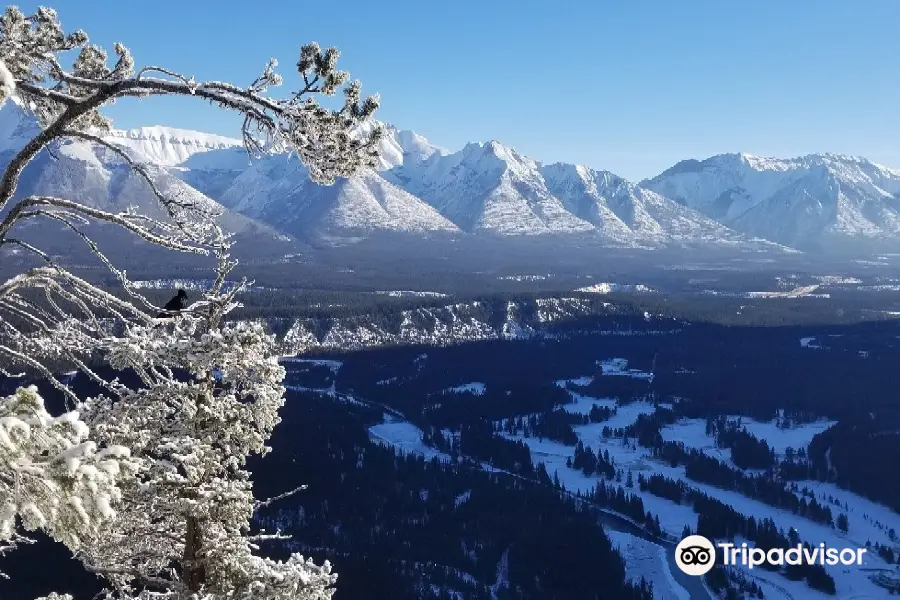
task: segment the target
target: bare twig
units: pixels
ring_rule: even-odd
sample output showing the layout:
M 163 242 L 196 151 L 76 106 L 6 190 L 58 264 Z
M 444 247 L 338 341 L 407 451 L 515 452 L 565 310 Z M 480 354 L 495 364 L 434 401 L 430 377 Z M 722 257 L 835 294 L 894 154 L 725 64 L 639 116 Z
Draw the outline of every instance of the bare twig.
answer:
M 298 487 L 279 495 L 268 499 L 264 501 L 257 501 L 254 505 L 254 512 L 258 511 L 259 509 L 267 507 L 276 502 L 289 497 L 299 492 L 307 489 L 308 485 L 302 485 Z

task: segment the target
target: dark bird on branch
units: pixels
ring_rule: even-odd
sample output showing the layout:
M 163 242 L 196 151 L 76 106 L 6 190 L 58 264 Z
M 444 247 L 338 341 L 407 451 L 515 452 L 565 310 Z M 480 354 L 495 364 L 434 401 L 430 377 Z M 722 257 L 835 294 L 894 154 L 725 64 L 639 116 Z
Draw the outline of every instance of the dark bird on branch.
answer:
M 179 289 L 176 295 L 163 307 L 164 311 L 159 313 L 157 318 L 171 318 L 186 308 L 187 296 L 185 290 Z

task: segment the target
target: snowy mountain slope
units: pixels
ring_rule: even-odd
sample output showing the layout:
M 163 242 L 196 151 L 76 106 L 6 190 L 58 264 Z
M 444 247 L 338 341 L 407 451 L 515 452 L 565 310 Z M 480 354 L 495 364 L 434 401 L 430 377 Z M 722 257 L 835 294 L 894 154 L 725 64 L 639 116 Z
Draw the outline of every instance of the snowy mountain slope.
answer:
M 775 250 L 781 244 L 810 249 L 859 247 L 859 243 L 900 248 L 900 173 L 862 159 L 833 155 L 814 155 L 788 160 L 762 158 L 746 154 L 725 154 L 702 161 L 682 161 L 659 176 L 636 185 L 610 173 L 570 164 L 541 164 L 497 142 L 473 143 L 449 154 L 418 134 L 386 125 L 377 169 L 328 187 L 312 185 L 300 163 L 283 155 L 251 159 L 236 138 L 157 126 L 128 131 L 112 130 L 105 139 L 126 149 L 133 158 L 159 167 L 158 176 L 181 180 L 189 191 L 224 204 L 238 214 L 228 216 L 239 229 L 256 219 L 285 234 L 324 237 L 336 232 L 454 232 L 518 235 L 569 234 L 611 246 L 648 247 L 692 245 Z M 86 145 L 62 145 L 66 161 L 46 168 L 34 189 L 87 192 L 93 202 L 117 206 L 126 200 L 116 186 L 114 153 L 85 150 Z M 37 123 L 12 101 L 0 111 L 0 164 L 35 133 Z
M 429 206 L 381 178 L 377 173 L 369 172 L 349 180 L 341 180 L 333 186 L 320 186 L 309 182 L 307 171 L 298 160 L 283 156 L 250 158 L 240 140 L 194 132 L 157 127 L 115 132 L 106 139 L 127 148 L 133 157 L 162 167 L 197 190 L 248 217 L 269 223 L 283 232 L 301 235 L 329 234 L 350 231 L 392 230 L 414 232 L 441 230 L 452 231 L 457 229 Z M 441 150 L 417 134 L 387 125 L 380 146 L 380 169 L 388 169 L 404 164 L 412 166 Z
M 326 188 L 310 184 L 301 163 L 279 156 L 250 160 L 237 140 L 157 127 L 128 132 L 117 132 L 109 141 L 124 144 L 136 156 L 166 168 L 198 190 L 249 217 L 261 220 L 291 235 L 329 234 L 338 231 L 391 230 L 409 232 L 438 231 L 490 231 L 507 234 L 575 233 L 597 235 L 607 244 L 627 246 L 693 241 L 705 243 L 736 243 L 741 239 L 715 223 L 607 173 L 598 173 L 572 165 L 558 165 L 546 168 L 499 143 L 471 144 L 451 155 L 415 133 L 386 125 L 380 148 L 379 174 L 371 172 Z M 579 192 L 564 181 L 574 173 L 581 183 Z M 588 181 L 579 180 L 578 173 L 584 173 Z
M 633 241 L 642 244 L 702 243 L 737 244 L 753 242 L 716 222 L 653 191 L 641 188 L 609 172 L 595 171 L 582 166 L 557 163 L 540 168 L 550 190 L 561 199 L 569 211 L 594 225 L 604 237 L 624 242 Z
M 243 171 L 254 162 L 245 150 L 241 139 L 189 130 L 158 126 L 152 126 L 129 130 L 112 130 L 105 136 L 106 140 L 127 149 L 132 156 L 160 166 L 177 167 L 192 171 Z M 389 124 L 381 124 L 384 128 L 384 135 L 379 146 L 380 158 L 380 168 L 386 169 L 406 164 L 415 164 L 437 152 L 442 153 L 446 152 L 415 132 L 399 129 Z M 361 131 L 371 130 L 375 123 L 370 122 L 361 126 Z
M 129 150 L 132 155 L 142 157 L 147 161 L 162 166 L 173 166 L 180 165 L 196 154 L 225 149 L 243 148 L 242 140 L 208 133 L 158 126 L 153 126 L 130 130 L 112 130 L 106 135 L 105 139 Z
M 42 153 L 28 165 L 20 181 L 19 195 L 44 194 L 78 199 L 88 205 L 111 211 L 122 211 L 134 206 L 142 213 L 161 218 L 165 214 L 143 179 L 135 174 L 117 155 L 107 149 L 79 141 L 58 144 L 53 158 L 49 153 Z M 185 198 L 195 204 L 217 207 L 215 202 L 163 169 L 150 166 L 150 172 L 158 189 L 165 194 Z M 249 233 L 265 235 L 272 238 L 283 237 L 272 229 L 257 223 L 246 217 L 224 209 L 219 220 L 223 227 L 234 233 Z
M 406 130 L 400 130 L 390 124 L 384 124 L 384 135 L 379 146 L 379 171 L 405 165 L 412 167 L 417 165 L 434 154 L 447 154 L 446 150 L 433 145 L 424 137 L 412 131 Z M 363 127 L 372 127 L 367 124 Z
M 13 97 L 10 101 L 4 103 L 0 110 L 0 157 L 10 152 L 17 150 L 25 145 L 40 129 L 35 119 L 29 115 L 21 105 L 17 98 Z
M 219 200 L 225 196 L 231 186 L 237 183 L 237 190 L 245 185 L 236 181 L 243 172 L 252 169 L 266 171 L 274 177 L 279 177 L 277 170 L 266 166 L 253 166 L 259 164 L 284 165 L 277 157 L 251 158 L 239 140 L 220 139 L 225 141 L 217 147 L 200 150 L 196 144 L 189 145 L 190 150 L 197 150 L 182 160 L 172 159 L 164 163 L 180 178 L 212 198 Z M 385 125 L 385 133 L 379 145 L 379 161 L 376 169 L 380 171 L 403 165 L 413 166 L 435 153 L 446 152 L 431 144 L 423 137 L 411 131 L 400 130 L 390 125 Z M 143 153 L 144 160 L 158 164 L 154 158 L 155 150 L 151 148 L 151 152 Z M 197 139 L 209 144 L 216 141 L 210 142 L 198 134 Z M 370 123 L 363 126 L 366 130 L 374 125 Z M 234 197 L 236 190 L 228 195 Z M 284 185 L 295 185 L 287 181 Z M 289 167 L 287 173 L 294 173 Z
M 342 179 L 331 186 L 321 186 L 310 181 L 306 169 L 297 159 L 285 156 L 276 156 L 259 161 L 239 175 L 220 198 L 223 204 L 254 219 L 273 224 L 281 231 L 300 236 L 379 230 L 390 230 L 407 232 L 456 231 L 456 227 L 428 205 L 383 178 L 379 173 L 369 170 L 351 179 Z
M 76 199 L 88 205 L 106 210 L 118 212 L 134 207 L 144 214 L 161 217 L 164 213 L 143 178 L 134 174 L 119 155 L 107 148 L 82 141 L 64 140 L 53 144 L 52 152 L 43 152 L 30 162 L 21 176 L 17 196 L 50 195 Z M 218 221 L 222 226 L 240 238 L 246 236 L 254 240 L 254 250 L 271 251 L 282 254 L 296 248 L 296 243 L 275 230 L 237 213 L 225 210 Z M 38 131 L 35 120 L 13 103 L 7 102 L 0 111 L 0 131 L 19 132 L 24 134 L 4 138 L 6 150 L 0 152 L 0 166 L 5 165 L 15 151 L 27 142 L 28 134 Z M 163 166 L 149 163 L 148 168 L 158 189 L 170 195 L 181 195 L 196 204 L 207 204 L 215 207 L 216 203 L 172 174 Z M 41 225 L 55 231 L 65 227 L 59 223 Z M 170 150 L 171 144 L 167 142 L 155 148 L 164 151 Z M 140 159 L 145 158 L 135 150 L 131 156 Z M 28 222 L 27 227 L 32 232 L 39 231 Z M 155 155 L 165 160 L 164 152 Z M 46 243 L 55 241 L 47 238 Z
M 561 163 L 541 167 L 540 171 L 548 187 L 563 203 L 568 211 L 594 225 L 603 237 L 626 245 L 635 243 L 640 236 L 632 228 L 625 219 L 614 211 L 601 190 L 609 182 L 598 174 L 584 167 Z
M 877 165 L 865 159 L 831 154 L 811 155 L 793 159 L 762 158 L 746 154 L 727 154 L 713 157 L 703 161 L 683 161 L 653 179 L 644 181 L 641 185 L 686 204 L 723 223 L 740 231 L 786 244 L 809 248 L 864 242 L 900 245 L 900 202 L 900 172 Z
M 394 168 L 386 176 L 433 206 L 462 229 L 469 232 L 492 231 L 504 234 L 587 234 L 611 246 L 651 246 L 692 243 L 724 245 L 767 245 L 757 240 L 751 240 L 696 212 L 656 193 L 639 187 L 611 173 L 594 171 L 582 166 L 558 163 L 544 166 L 492 140 L 483 144 L 469 144 L 459 152 L 447 155 L 435 154 L 421 163 Z
M 489 230 L 504 234 L 580 233 L 594 231 L 594 226 L 566 210 L 561 201 L 550 193 L 540 173 L 538 164 L 495 141 L 484 143 L 470 143 L 458 152 L 448 155 L 433 155 L 422 163 L 413 168 L 402 167 L 387 175 L 410 192 L 423 199 L 462 229 L 471 232 Z
M 228 188 L 236 177 L 252 163 L 240 139 L 193 131 L 157 126 L 129 130 L 112 130 L 105 136 L 105 140 L 125 149 L 132 158 L 139 161 L 164 167 L 193 187 L 215 199 Z

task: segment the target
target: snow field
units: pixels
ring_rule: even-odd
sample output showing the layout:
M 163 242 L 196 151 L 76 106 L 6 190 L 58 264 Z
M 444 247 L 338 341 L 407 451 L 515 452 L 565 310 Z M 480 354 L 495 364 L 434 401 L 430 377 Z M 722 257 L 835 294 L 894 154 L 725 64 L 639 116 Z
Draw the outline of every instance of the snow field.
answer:
M 698 517 L 690 505 L 681 505 L 640 490 L 636 481 L 638 475 L 658 474 L 677 480 L 758 520 L 770 519 L 782 530 L 796 529 L 801 539 L 812 544 L 825 543 L 827 547 L 844 548 L 864 547 L 867 541 L 887 543 L 890 528 L 900 534 L 900 516 L 886 508 L 830 484 L 815 482 L 798 482 L 799 488 L 808 487 L 820 503 L 830 504 L 833 514 L 846 513 L 850 523 L 848 534 L 736 493 L 686 479 L 683 467 L 671 467 L 652 458 L 648 449 L 619 438 L 602 438 L 603 427 L 614 429 L 627 427 L 641 415 L 653 413 L 656 407 L 649 402 L 639 401 L 620 406 L 615 399 L 590 397 L 569 389 L 573 402 L 562 406 L 568 413 L 587 414 L 593 406 L 616 407 L 616 413 L 607 421 L 572 427 L 580 441 L 598 454 L 608 452 L 617 467 L 633 473 L 636 482 L 627 492 L 641 496 L 646 509 L 659 518 L 662 530 L 674 539 L 679 539 L 685 525 L 695 529 Z M 607 529 L 610 538 L 621 549 L 630 576 L 638 580 L 642 576 L 654 583 L 655 590 L 665 590 L 666 598 L 680 599 L 686 597 L 684 590 L 666 578 L 671 577 L 663 549 L 628 534 Z M 555 472 L 567 490 L 589 492 L 600 479 L 566 467 L 566 461 L 574 454 L 574 448 L 551 440 L 504 434 L 505 438 L 522 441 L 529 447 L 535 464 L 542 462 L 552 477 Z M 832 421 L 822 421 L 781 429 L 776 421 L 760 422 L 746 417 L 730 416 L 758 438 L 766 440 L 778 455 L 783 456 L 786 449 L 806 447 L 815 435 L 833 425 Z M 837 588 L 837 597 L 859 600 L 884 597 L 887 592 L 868 579 L 873 570 L 892 569 L 873 553 L 865 553 L 862 567 L 829 567 Z M 452 458 L 423 445 L 421 430 L 410 424 L 386 416 L 386 422 L 369 428 L 372 438 L 405 451 L 448 460 Z M 697 449 L 731 466 L 730 451 L 716 447 L 714 438 L 706 435 L 704 419 L 682 419 L 660 431 L 665 440 L 683 442 L 687 448 Z M 757 570 L 745 573 L 763 586 L 768 598 L 800 599 L 826 597 L 803 584 Z M 606 366 L 604 374 L 645 378 L 653 375 L 626 368 L 628 363 L 621 358 L 597 362 Z M 588 385 L 592 378 L 585 376 L 556 381 L 559 387 Z M 478 383 L 469 383 L 450 390 L 478 392 Z M 840 506 L 828 501 L 829 494 Z
M 634 582 L 639 582 L 642 577 L 653 586 L 654 600 L 690 600 L 690 594 L 680 586 L 672 575 L 664 548 L 642 539 L 623 532 L 607 529 L 607 535 L 624 559 L 627 576 Z

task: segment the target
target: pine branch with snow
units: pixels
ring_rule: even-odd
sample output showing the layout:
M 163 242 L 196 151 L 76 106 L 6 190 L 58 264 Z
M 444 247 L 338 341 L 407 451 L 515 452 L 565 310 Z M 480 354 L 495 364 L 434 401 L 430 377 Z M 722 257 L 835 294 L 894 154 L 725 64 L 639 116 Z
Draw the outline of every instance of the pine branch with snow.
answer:
M 18 388 L 15 394 L 0 399 L 0 518 L 0 542 L 9 548 L 20 540 L 17 531 L 17 519 L 21 521 L 26 531 L 42 530 L 75 551 L 116 517 L 112 505 L 122 498 L 118 483 L 137 473 L 139 462 L 131 458 L 129 448 L 117 445 L 108 445 L 102 448 L 88 437 L 89 428 L 75 410 L 56 417 L 50 416 L 36 387 Z
M 211 255 L 231 242 L 214 221 L 221 207 L 160 190 L 158 170 L 136 163 L 124 150 L 97 135 L 110 125 L 100 110 L 120 99 L 162 96 L 182 96 L 207 101 L 220 108 L 237 112 L 244 117 L 242 130 L 246 147 L 251 154 L 292 151 L 308 166 L 312 180 L 327 184 L 375 163 L 381 129 L 357 127 L 372 116 L 378 105 L 377 97 L 362 99 L 358 81 L 345 85 L 343 106 L 334 110 L 319 105 L 315 96 L 332 96 L 349 76 L 337 68 L 338 50 L 330 48 L 323 51 L 316 43 L 302 46 L 297 67 L 303 86 L 283 100 L 270 95 L 268 90 L 282 83 L 274 60 L 268 62 L 261 75 L 246 87 L 219 81 L 202 82 L 156 65 L 138 69 L 126 46 L 115 44 L 116 60 L 110 66 L 106 50 L 90 44 L 84 31 L 65 34 L 54 9 L 42 8 L 28 17 L 16 7 L 8 7 L 0 18 L 0 56 L 4 57 L 0 80 L 2 99 L 10 96 L 36 115 L 44 129 L 13 157 L 0 178 L 0 248 L 13 245 L 43 264 L 0 289 L 0 312 L 16 316 L 0 319 L 0 357 L 40 371 L 34 351 L 52 348 L 77 365 L 85 358 L 71 351 L 74 345 L 34 344 L 26 352 L 27 339 L 41 333 L 52 338 L 60 327 L 71 333 L 80 326 L 67 321 L 96 324 L 100 312 L 113 321 L 130 322 L 143 317 L 108 295 L 101 297 L 98 308 L 71 273 L 40 248 L 17 235 L 23 226 L 42 221 L 58 223 L 75 233 L 112 272 L 145 315 L 160 311 L 141 295 L 88 234 L 88 223 L 112 224 L 134 234 L 143 241 L 175 251 Z M 166 216 L 156 219 L 127 209 L 121 212 L 103 210 L 69 198 L 35 196 L 13 199 L 22 173 L 33 158 L 65 137 L 101 146 L 119 155 L 147 185 Z M 37 289 L 52 305 L 62 305 L 62 310 L 39 311 L 22 291 Z M 64 54 L 78 53 L 69 71 L 61 65 Z M 82 333 L 90 337 L 100 335 L 96 327 Z
M 110 580 L 118 598 L 138 597 L 148 586 L 166 598 L 205 598 L 330 599 L 335 579 L 328 564 L 318 566 L 297 555 L 282 563 L 257 556 L 249 532 L 255 505 L 250 476 L 245 467 L 246 457 L 268 453 L 267 441 L 279 420 L 278 413 L 284 402 L 284 369 L 279 363 L 275 339 L 259 323 L 227 322 L 225 318 L 241 288 L 222 291 L 228 268 L 223 268 L 218 286 L 202 300 L 203 309 L 162 324 L 130 326 L 123 336 L 106 340 L 101 344 L 114 369 L 133 369 L 143 380 L 143 388 L 128 392 L 122 399 L 93 398 L 82 409 L 98 443 L 128 447 L 145 468 L 123 485 L 118 517 L 103 536 L 96 536 L 82 546 L 78 553 L 89 569 Z
M 149 322 L 149 315 L 160 312 L 132 284 L 89 234 L 88 223 L 110 224 L 132 233 L 142 241 L 174 251 L 211 256 L 232 242 L 215 221 L 221 208 L 213 202 L 199 202 L 178 192 L 161 189 L 159 170 L 137 163 L 121 148 L 98 135 L 110 125 L 101 109 L 121 99 L 178 96 L 195 98 L 243 115 L 243 139 L 250 154 L 291 151 L 309 168 L 310 177 L 318 183 L 333 183 L 336 177 L 347 176 L 376 162 L 380 128 L 358 127 L 378 109 L 378 97 L 362 98 L 358 81 L 344 86 L 344 102 L 339 109 L 324 108 L 315 97 L 334 95 L 349 76 L 337 68 L 338 50 L 313 43 L 301 47 L 297 68 L 303 86 L 283 99 L 268 94 L 270 89 L 283 83 L 274 60 L 268 62 L 259 77 L 245 87 L 221 81 L 200 81 L 159 66 L 138 67 L 125 45 L 115 44 L 112 64 L 105 49 L 90 44 L 85 31 L 65 32 L 54 9 L 41 7 L 31 16 L 10 5 L 0 17 L 0 101 L 11 98 L 35 114 L 44 128 L 12 158 L 0 177 L 0 247 L 15 247 L 41 264 L 0 286 L 0 365 L 13 363 L 39 372 L 63 389 L 43 365 L 46 359 L 63 359 L 84 370 L 88 340 L 102 337 L 130 322 Z M 166 216 L 155 218 L 129 210 L 104 210 L 73 199 L 47 196 L 14 197 L 23 170 L 38 154 L 66 138 L 99 146 L 117 154 L 146 184 Z M 59 224 L 74 233 L 115 276 L 128 295 L 128 302 L 100 292 L 77 276 L 34 243 L 19 236 L 24 227 L 41 221 Z M 77 56 L 67 71 L 62 60 L 72 52 Z M 35 304 L 33 291 L 47 299 Z
M 10 72 L 7 68 L 2 60 L 0 60 L 0 108 L 5 101 L 15 93 L 15 80 Z
M 90 44 L 84 31 L 64 32 L 54 9 L 40 8 L 31 16 L 9 6 L 0 19 L 0 103 L 10 98 L 36 115 L 43 129 L 12 158 L 0 177 L 0 246 L 16 246 L 36 260 L 37 265 L 0 284 L 0 375 L 8 363 L 43 376 L 66 396 L 69 412 L 52 417 L 35 388 L 22 388 L 0 401 L 0 553 L 28 541 L 28 531 L 42 530 L 66 545 L 85 566 L 109 582 L 106 598 L 202 600 L 324 600 L 333 596 L 335 577 L 328 563 L 317 565 L 299 554 L 279 562 L 259 556 L 250 530 L 252 515 L 261 502 L 254 497 L 247 458 L 264 454 L 285 396 L 275 339 L 259 325 L 228 322 L 227 318 L 247 284 L 226 289 L 225 282 L 237 263 L 229 257 L 230 239 L 216 222 L 217 207 L 180 196 L 161 186 L 158 173 L 100 136 L 109 125 L 102 108 L 120 99 L 165 96 L 194 97 L 243 116 L 243 139 L 249 154 L 293 151 L 308 168 L 313 181 L 328 184 L 376 163 L 380 128 L 359 127 L 378 109 L 378 97 L 362 99 L 360 85 L 337 68 L 338 50 L 313 43 L 301 47 L 297 68 L 303 86 L 285 98 L 271 97 L 269 90 L 283 83 L 273 59 L 247 88 L 221 81 L 201 81 L 159 66 L 138 67 L 125 45 L 115 44 L 112 65 L 105 49 Z M 99 209 L 73 198 L 16 195 L 21 173 L 36 156 L 66 137 L 116 153 L 143 180 L 163 211 L 163 219 L 135 212 Z M 203 298 L 172 319 L 153 318 L 160 310 L 141 293 L 89 235 L 90 222 L 115 226 L 156 247 L 215 257 L 216 279 Z M 20 235 L 21 227 L 37 220 L 60 224 L 74 233 L 120 282 L 126 299 L 105 292 Z M 92 398 L 80 398 L 47 367 L 58 360 L 69 362 L 103 390 Z M 141 384 L 133 387 L 102 376 L 89 366 L 99 357 L 116 370 L 136 372 Z M 343 106 L 333 110 L 319 105 L 315 96 L 332 96 L 344 85 Z M 70 52 L 78 54 L 68 71 L 61 61 Z M 51 593 L 46 600 L 69 598 Z

